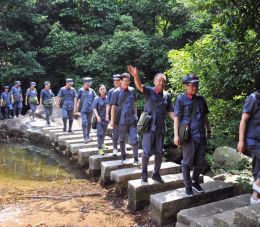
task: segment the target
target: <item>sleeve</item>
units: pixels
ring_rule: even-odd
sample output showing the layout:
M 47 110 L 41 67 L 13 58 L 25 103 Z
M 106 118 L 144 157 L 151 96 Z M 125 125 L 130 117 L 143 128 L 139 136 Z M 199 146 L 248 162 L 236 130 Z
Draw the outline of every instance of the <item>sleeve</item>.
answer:
M 181 96 L 179 96 L 176 101 L 174 108 L 174 113 L 176 117 L 179 117 L 181 115 L 183 107 L 182 101 L 181 100 Z
M 43 90 L 41 90 L 40 94 L 40 98 L 43 98 Z
M 98 98 L 96 96 L 93 102 L 92 107 L 93 109 L 97 109 Z
M 143 86 L 143 96 L 146 98 L 148 98 L 150 93 L 150 88 L 146 86 Z
M 1 93 L 0 99 L 3 99 L 3 93 Z
M 52 90 L 50 92 L 52 96 L 52 97 L 56 97 L 55 96 Z
M 174 108 L 170 95 L 168 95 L 167 98 L 167 112 L 174 112 Z
M 95 91 L 93 89 L 94 97 L 98 97 Z
M 111 105 L 116 105 L 117 107 L 118 103 L 118 94 L 115 90 L 112 94 L 111 103 L 110 101 Z
M 58 97 L 62 97 L 63 95 L 63 89 L 61 88 L 58 93 L 57 95 Z
M 10 91 L 10 92 L 13 96 L 14 92 L 14 88 L 12 87 Z
M 255 102 L 255 99 L 253 95 L 249 95 L 245 101 L 244 105 L 243 106 L 243 113 L 251 113 L 252 110 Z
M 109 90 L 108 94 L 107 95 L 107 104 L 110 105 L 110 103 L 112 95 L 112 90 Z
M 30 90 L 28 88 L 26 91 L 26 96 L 29 96 Z
M 76 89 L 74 89 L 74 98 L 78 96 Z
M 77 99 L 81 99 L 82 93 L 83 93 L 81 89 L 78 90 Z

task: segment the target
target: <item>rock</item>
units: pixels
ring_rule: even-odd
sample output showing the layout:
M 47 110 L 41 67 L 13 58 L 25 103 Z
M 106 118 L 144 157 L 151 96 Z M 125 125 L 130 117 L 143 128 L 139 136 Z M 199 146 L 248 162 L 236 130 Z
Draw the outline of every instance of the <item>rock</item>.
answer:
M 222 181 L 225 181 L 226 179 L 226 175 L 224 174 L 220 174 L 213 177 L 214 180 Z
M 220 167 L 224 169 L 236 169 L 238 164 L 242 159 L 244 155 L 243 156 L 234 149 L 230 147 L 224 146 L 222 146 L 217 148 L 213 154 L 213 160 L 216 166 Z

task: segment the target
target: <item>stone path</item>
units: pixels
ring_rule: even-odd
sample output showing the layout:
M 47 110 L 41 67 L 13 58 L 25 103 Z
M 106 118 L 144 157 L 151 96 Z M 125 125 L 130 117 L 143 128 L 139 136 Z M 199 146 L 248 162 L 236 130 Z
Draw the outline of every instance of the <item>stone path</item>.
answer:
M 126 194 L 128 198 L 128 210 L 137 211 L 149 206 L 151 222 L 158 226 L 176 226 L 180 227 L 189 226 L 215 226 L 219 227 L 238 226 L 260 226 L 260 205 L 249 205 L 250 194 L 237 195 L 233 184 L 217 181 L 201 176 L 200 180 L 205 191 L 202 195 L 197 193 L 191 198 L 186 197 L 180 166 L 172 162 L 162 162 L 161 174 L 165 183 L 161 184 L 149 178 L 147 183 L 141 182 L 141 166 L 133 166 L 133 155 L 131 146 L 127 144 L 127 162 L 123 165 L 121 161 L 121 157 L 120 152 L 117 156 L 112 155 L 112 141 L 110 137 L 105 137 L 105 144 L 107 147 L 105 150 L 105 155 L 98 155 L 96 131 L 91 130 L 92 141 L 88 143 L 84 143 L 80 128 L 75 128 L 72 134 L 62 132 L 62 127 L 47 127 L 42 129 L 42 133 L 49 137 L 57 150 L 74 157 L 81 167 L 86 169 L 88 173 L 91 177 L 99 177 L 104 186 L 108 184 L 115 184 L 117 194 Z M 148 173 L 151 178 L 154 166 L 154 158 L 152 157 L 149 164 Z M 139 149 L 139 156 L 141 157 L 143 151 Z

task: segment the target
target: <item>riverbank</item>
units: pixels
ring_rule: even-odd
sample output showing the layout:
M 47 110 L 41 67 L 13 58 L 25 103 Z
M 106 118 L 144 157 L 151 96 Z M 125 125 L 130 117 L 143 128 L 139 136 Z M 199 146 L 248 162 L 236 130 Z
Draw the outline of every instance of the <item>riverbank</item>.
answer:
M 105 189 L 100 186 L 98 182 L 92 182 L 88 180 L 67 180 L 55 182 L 41 182 L 21 180 L 17 180 L 6 178 L 2 178 L 0 186 L 0 227 L 6 227 L 17 226 L 21 227 L 28 226 L 46 226 L 50 227 L 55 226 L 59 227 L 64 226 L 71 226 L 75 227 L 88 226 L 133 226 L 146 223 L 148 218 L 148 211 L 138 212 L 138 214 L 130 213 L 127 209 L 127 202 L 126 198 L 116 196 L 112 189 Z

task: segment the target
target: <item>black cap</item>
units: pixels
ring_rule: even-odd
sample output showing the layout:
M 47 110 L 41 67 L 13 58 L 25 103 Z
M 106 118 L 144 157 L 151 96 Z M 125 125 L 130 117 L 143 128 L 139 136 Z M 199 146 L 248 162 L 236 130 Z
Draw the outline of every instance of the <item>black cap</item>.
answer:
M 198 83 L 199 82 L 199 78 L 196 76 L 192 74 L 190 74 L 188 75 L 183 78 L 182 79 L 183 84 L 192 83 Z

